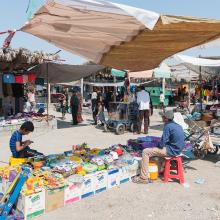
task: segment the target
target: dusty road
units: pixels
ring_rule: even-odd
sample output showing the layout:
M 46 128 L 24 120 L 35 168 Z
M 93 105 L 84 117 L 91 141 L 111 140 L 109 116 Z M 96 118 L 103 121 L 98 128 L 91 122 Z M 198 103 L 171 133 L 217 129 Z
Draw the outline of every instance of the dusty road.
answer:
M 220 219 L 220 167 L 215 167 L 215 162 L 219 160 L 219 155 L 203 160 L 190 161 L 185 168 L 185 180 L 188 187 L 181 186 L 177 183 L 172 183 L 165 184 L 160 181 L 147 185 L 136 185 L 132 183 L 128 183 L 117 188 L 112 189 L 98 195 L 80 201 L 76 203 L 47 214 L 38 218 L 40 220 L 46 220 L 50 219 L 57 220 L 61 219 L 70 220 L 77 219 L 84 220 L 105 220 L 109 219 L 120 220 L 143 219 L 164 220 L 168 219 L 179 220 L 215 220 Z M 133 134 L 129 133 L 119 136 L 112 133 L 103 133 L 101 129 L 96 129 L 91 123 L 90 115 L 86 112 L 84 116 L 85 122 L 77 127 L 73 127 L 69 124 L 70 119 L 69 115 L 65 122 L 59 121 L 58 123 L 59 129 L 51 131 L 37 131 L 29 137 L 34 141 L 33 149 L 34 148 L 47 154 L 52 153 L 57 153 L 71 149 L 71 145 L 86 142 L 92 147 L 99 147 L 104 148 L 119 143 L 125 144 L 129 138 L 136 138 Z M 10 152 L 8 146 L 8 141 L 9 137 L 5 136 L 0 139 L 1 146 L 0 151 L 0 161 L 7 162 Z M 150 135 L 161 135 L 161 121 L 159 116 L 156 112 L 151 119 L 151 124 Z M 194 182 L 200 178 L 205 179 L 205 183 L 200 185 Z

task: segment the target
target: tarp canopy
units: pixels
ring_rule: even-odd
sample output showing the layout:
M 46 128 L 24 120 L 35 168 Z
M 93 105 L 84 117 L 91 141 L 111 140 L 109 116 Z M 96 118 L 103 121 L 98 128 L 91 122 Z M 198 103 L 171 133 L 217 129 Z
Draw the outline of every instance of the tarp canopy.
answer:
M 70 65 L 66 64 L 48 63 L 45 63 L 38 65 L 31 69 L 30 72 L 35 72 L 37 77 L 47 79 L 47 75 L 48 76 L 49 82 L 55 84 L 69 82 L 75 81 L 87 76 L 94 74 L 101 70 L 105 69 L 105 67 L 101 65 Z
M 191 64 L 197 66 L 216 67 L 220 67 L 220 60 L 207 59 L 194 57 L 185 55 L 175 55 L 174 58 L 178 61 L 185 63 Z
M 149 70 L 145 71 L 133 72 L 129 72 L 128 74 L 129 78 L 130 78 L 141 79 L 139 78 L 144 79 L 151 79 L 153 76 L 153 70 Z
M 171 76 L 171 70 L 169 66 L 165 63 L 162 63 L 159 68 L 154 69 L 154 77 L 157 78 L 170 78 Z
M 201 71 L 201 74 L 205 76 L 211 75 L 209 76 L 212 77 L 212 75 L 219 75 L 220 71 L 220 60 L 218 57 L 217 60 L 214 56 L 214 58 L 199 58 L 183 55 L 175 55 L 174 58 L 182 63 L 189 69 L 199 74 L 200 74 Z
M 117 4 L 99 0 L 60 0 L 58 1 L 50 1 L 40 8 L 30 22 L 24 25 L 20 30 L 36 36 L 56 45 L 57 46 L 73 53 L 81 56 L 95 63 L 123 70 L 124 69 L 132 71 L 142 71 L 156 68 L 163 60 L 180 51 L 212 41 L 220 38 L 220 22 L 215 20 L 201 19 L 190 17 L 164 16 L 160 16 L 156 13 L 124 5 Z
M 175 65 L 177 66 L 172 66 L 171 69 L 171 78 L 174 79 L 178 80 L 178 81 L 182 80 L 189 81 L 194 81 L 199 79 L 199 74 L 183 65 Z
M 126 72 L 124 71 L 119 70 L 112 68 L 111 70 L 111 74 L 116 77 L 125 77 Z

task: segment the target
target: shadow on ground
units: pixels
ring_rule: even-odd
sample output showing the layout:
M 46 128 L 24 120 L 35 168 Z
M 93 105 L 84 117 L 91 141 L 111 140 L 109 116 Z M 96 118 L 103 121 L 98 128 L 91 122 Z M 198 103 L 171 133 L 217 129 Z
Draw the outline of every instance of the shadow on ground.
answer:
M 152 125 L 154 126 L 150 126 L 151 131 L 152 130 L 163 131 L 164 126 L 162 125 Z
M 57 120 L 57 129 L 62 129 L 76 127 L 82 127 L 89 126 L 89 124 L 84 124 L 72 125 L 72 122 L 65 121 L 61 120 Z
M 210 162 L 215 163 L 219 161 L 220 161 L 220 154 L 216 154 L 212 155 L 213 154 L 209 154 L 203 159 Z M 218 152 L 220 152 L 219 150 Z

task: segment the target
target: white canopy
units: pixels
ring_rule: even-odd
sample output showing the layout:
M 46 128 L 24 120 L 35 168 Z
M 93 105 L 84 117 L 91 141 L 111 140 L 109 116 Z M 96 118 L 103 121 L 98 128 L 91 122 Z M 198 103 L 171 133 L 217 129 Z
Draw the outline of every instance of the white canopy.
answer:
M 171 70 L 169 66 L 165 63 L 164 62 L 158 67 L 160 68 L 155 68 L 154 70 L 154 74 L 155 78 L 170 78 L 171 74 Z
M 129 72 L 128 74 L 129 78 L 133 78 L 140 79 L 140 78 L 145 79 L 151 79 L 153 76 L 153 70 L 146 70 L 148 71 L 133 72 Z
M 199 78 L 199 74 L 192 70 L 181 64 L 180 65 L 172 66 L 171 69 L 171 77 L 176 79 L 177 80 L 181 80 L 183 79 L 187 81 L 196 80 Z
M 216 60 L 210 59 L 199 58 L 183 55 L 175 55 L 174 58 L 178 61 L 185 63 L 191 64 L 197 66 L 215 67 L 219 67 L 220 65 L 220 60 Z
M 162 61 L 172 55 L 189 48 L 203 44 L 216 39 L 220 37 L 220 21 L 204 19 L 199 19 L 191 17 L 171 16 L 160 16 L 159 14 L 145 10 L 101 0 L 50 0 L 38 10 L 31 20 L 23 26 L 20 30 L 31 34 L 54 44 L 59 47 L 77 55 L 81 56 L 92 62 L 115 68 L 120 70 L 143 71 L 156 68 Z
M 131 16 L 135 19 L 141 23 L 147 28 L 151 30 L 153 29 L 157 22 L 160 17 L 160 14 L 150 11 L 138 8 L 125 5 L 121 4 L 113 3 L 108 1 L 100 0 L 54 0 L 54 2 L 60 4 L 73 8 L 77 8 L 80 10 L 84 10 L 100 12 L 116 14 L 121 15 Z

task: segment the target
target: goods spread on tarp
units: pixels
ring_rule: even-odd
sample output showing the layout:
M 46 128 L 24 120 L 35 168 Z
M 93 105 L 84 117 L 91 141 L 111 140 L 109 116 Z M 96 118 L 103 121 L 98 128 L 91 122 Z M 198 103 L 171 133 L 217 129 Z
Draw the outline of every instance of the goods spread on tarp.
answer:
M 59 154 L 49 155 L 45 157 L 40 156 L 32 158 L 24 159 L 23 164 L 15 163 L 16 159 L 10 157 L 11 166 L 8 165 L 0 167 L 1 186 L 0 191 L 4 194 L 11 183 L 24 166 L 30 168 L 31 172 L 21 191 L 17 206 L 17 210 L 23 213 L 26 219 L 30 219 L 41 214 L 45 213 L 74 202 L 130 181 L 132 176 L 136 176 L 139 172 L 140 151 L 128 145 L 122 145 L 118 144 L 106 149 L 91 148 L 86 144 L 72 146 L 72 150 Z M 156 144 L 155 140 L 159 140 L 161 138 L 151 137 L 146 137 L 147 141 L 151 141 Z M 33 200 L 34 197 L 38 197 L 37 201 Z

